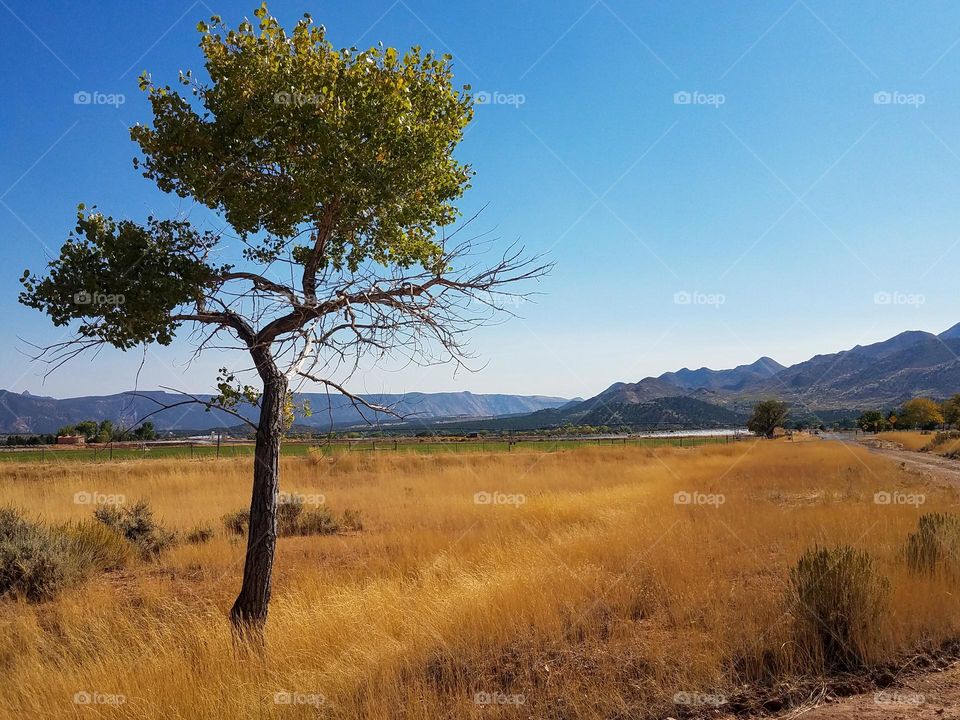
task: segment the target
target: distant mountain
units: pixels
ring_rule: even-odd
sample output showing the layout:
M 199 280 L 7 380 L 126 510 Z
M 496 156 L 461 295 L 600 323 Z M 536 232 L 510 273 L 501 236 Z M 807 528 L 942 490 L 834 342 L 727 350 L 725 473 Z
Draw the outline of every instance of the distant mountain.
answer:
M 678 371 L 665 373 L 659 376 L 659 380 L 676 388 L 720 390 L 738 390 L 753 383 L 762 381 L 774 377 L 786 367 L 768 357 L 762 357 L 750 365 L 743 365 L 727 370 L 714 370 L 704 367 L 697 370 L 691 370 L 684 368 Z
M 297 425 L 322 429 L 369 425 L 367 421 L 408 431 L 436 426 L 520 430 L 577 424 L 655 428 L 704 428 L 742 426 L 757 399 L 775 397 L 791 403 L 795 417 L 840 419 L 870 408 L 893 408 L 914 396 L 944 398 L 960 392 L 960 323 L 937 335 L 921 331 L 906 331 L 884 341 L 814 357 L 786 368 L 768 356 L 731 369 L 687 368 L 634 382 L 616 382 L 589 400 L 538 396 L 476 395 L 468 392 L 365 396 L 373 403 L 394 407 L 407 421 L 357 408 L 341 395 L 303 394 L 312 406 L 312 416 L 297 418 Z M 52 398 L 0 391 L 0 433 L 50 432 L 85 419 L 110 419 L 129 426 L 160 406 L 149 399 L 126 394 L 58 400 Z M 151 417 L 160 430 L 199 430 L 234 427 L 239 423 L 234 416 L 193 405 L 185 405 Z M 143 394 L 167 404 L 182 401 L 184 397 L 159 391 Z M 246 411 L 246 417 L 256 417 L 254 409 Z
M 54 433 L 61 427 L 89 419 L 100 420 L 109 419 L 122 426 L 131 426 L 163 406 L 183 402 L 186 398 L 181 395 L 159 391 L 59 399 L 0 390 L 0 433 Z M 392 408 L 412 424 L 432 422 L 440 418 L 476 419 L 528 413 L 569 404 L 569 398 L 452 392 L 442 393 L 378 394 L 363 396 L 370 402 Z M 304 393 L 297 396 L 297 401 L 308 400 L 313 414 L 307 417 L 297 416 L 296 425 L 322 429 L 373 423 L 397 423 L 392 415 L 376 413 L 364 408 L 358 411 L 347 397 L 337 394 Z M 238 419 L 231 414 L 215 410 L 208 412 L 199 404 L 188 404 L 159 412 L 149 418 L 160 431 L 227 429 L 238 425 Z M 256 419 L 256 408 L 246 408 L 241 413 L 249 419 Z M 206 401 L 211 396 L 197 396 Z
M 780 371 L 773 378 L 746 386 L 740 389 L 752 396 L 768 394 L 800 402 L 812 407 L 822 408 L 892 406 L 919 395 L 943 398 L 960 391 L 960 326 L 955 326 L 939 335 L 918 331 L 904 332 L 888 340 L 827 355 L 819 355 Z
M 911 330 L 884 341 L 818 357 L 787 367 L 766 356 L 750 364 L 724 370 L 686 368 L 633 382 L 617 382 L 593 398 L 510 420 L 512 430 L 578 424 L 656 428 L 702 428 L 743 425 L 757 399 L 772 397 L 787 400 L 793 407 L 793 417 L 829 421 L 851 416 L 867 408 L 893 408 L 914 396 L 944 398 L 960 392 L 960 323 L 939 334 Z

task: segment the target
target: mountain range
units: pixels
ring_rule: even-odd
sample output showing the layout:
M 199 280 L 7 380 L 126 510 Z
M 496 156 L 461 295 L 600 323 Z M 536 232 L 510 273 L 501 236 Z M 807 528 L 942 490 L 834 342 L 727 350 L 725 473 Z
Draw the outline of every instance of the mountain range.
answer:
M 365 395 L 367 401 L 392 407 L 407 420 L 357 409 L 345 396 L 306 393 L 297 397 L 310 403 L 313 415 L 297 417 L 297 425 L 317 429 L 368 427 L 370 423 L 411 431 L 429 426 L 504 429 L 530 429 L 576 424 L 662 428 L 723 427 L 742 426 L 755 402 L 765 398 L 779 398 L 791 404 L 791 415 L 828 421 L 853 416 L 865 409 L 892 409 L 911 397 L 922 396 L 942 399 L 960 392 L 960 323 L 939 334 L 917 331 L 906 331 L 887 340 L 813 358 L 787 367 L 768 357 L 730 369 L 686 368 L 633 382 L 617 382 L 589 400 L 541 396 L 495 395 L 465 392 Z M 183 402 L 184 396 L 158 391 L 74 398 L 62 400 L 0 390 L 0 433 L 48 433 L 85 419 L 109 419 L 127 427 L 165 404 Z M 197 405 L 185 405 L 151 416 L 158 429 L 179 431 L 234 427 L 239 423 L 234 416 Z M 256 418 L 255 407 L 243 411 L 246 418 Z
M 686 368 L 631 383 L 617 382 L 593 398 L 538 412 L 530 419 L 535 424 L 644 425 L 652 427 L 718 427 L 744 424 L 755 401 L 773 397 L 790 403 L 792 416 L 828 420 L 853 416 L 866 409 L 895 407 L 914 396 L 944 398 L 960 392 L 960 323 L 937 335 L 921 331 L 907 331 L 887 340 L 826 355 L 820 355 L 787 367 L 766 356 L 750 364 L 724 370 Z
M 0 433 L 53 433 L 62 427 L 90 419 L 99 420 L 110 419 L 120 427 L 131 427 L 147 416 L 159 431 L 203 431 L 236 427 L 239 419 L 228 413 L 216 410 L 207 411 L 202 405 L 190 403 L 163 410 L 161 406 L 184 402 L 185 396 L 169 392 L 153 391 L 60 399 L 0 390 Z M 431 422 L 440 419 L 476 419 L 525 414 L 570 403 L 567 398 L 497 394 L 474 394 L 470 392 L 376 394 L 363 396 L 368 402 L 390 408 L 407 419 L 406 425 Z M 358 425 L 368 426 L 368 421 L 384 424 L 397 423 L 395 416 L 375 413 L 366 409 L 358 410 L 348 398 L 340 394 L 304 393 L 297 395 L 298 406 L 306 401 L 312 410 L 309 416 L 298 414 L 296 425 L 322 431 L 335 427 Z M 237 409 L 245 418 L 256 420 L 256 408 L 247 406 Z M 196 399 L 209 400 L 210 395 L 197 395 Z

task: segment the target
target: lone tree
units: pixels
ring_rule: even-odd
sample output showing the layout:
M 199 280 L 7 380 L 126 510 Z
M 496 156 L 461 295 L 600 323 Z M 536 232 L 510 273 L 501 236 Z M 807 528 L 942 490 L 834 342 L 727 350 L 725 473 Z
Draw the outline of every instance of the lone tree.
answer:
M 139 81 L 152 106 L 153 126 L 135 125 L 130 133 L 143 155 L 133 163 L 162 189 L 206 206 L 223 218 L 237 239 L 229 242 L 218 232 L 197 229 L 186 219 L 119 220 L 80 205 L 76 227 L 42 278 L 25 271 L 20 302 L 46 313 L 56 326 L 76 325 L 76 335 L 37 354 L 54 369 L 85 350 L 107 344 L 123 350 L 153 343 L 169 345 L 183 325 L 192 329 L 197 352 L 224 345 L 248 352 L 263 387 L 250 387 L 225 367 L 217 381 L 221 392 L 211 401 L 185 399 L 235 413 L 240 401 L 259 405 L 248 539 L 242 585 L 230 615 L 238 632 L 260 631 L 267 617 L 275 547 L 280 445 L 291 418 L 292 384 L 310 381 L 345 395 L 361 409 L 388 411 L 350 392 L 344 384 L 363 361 L 397 357 L 423 363 L 446 361 L 461 365 L 469 356 L 463 334 L 492 319 L 515 298 L 514 283 L 543 277 L 549 266 L 513 247 L 484 263 L 490 241 L 457 237 L 463 226 L 447 233 L 459 216 L 455 203 L 469 186 L 472 170 L 453 156 L 474 109 L 468 86 L 454 88 L 451 59 L 413 48 L 402 55 L 392 48 L 336 50 L 307 15 L 288 34 L 263 5 L 254 12 L 258 27 L 246 20 L 230 30 L 218 16 L 198 25 L 208 81 L 182 71 L 179 90 L 155 84 L 145 72 Z
M 783 425 L 788 413 L 788 405 L 784 402 L 771 399 L 757 403 L 752 416 L 747 424 L 747 428 L 756 435 L 772 437 L 775 429 Z

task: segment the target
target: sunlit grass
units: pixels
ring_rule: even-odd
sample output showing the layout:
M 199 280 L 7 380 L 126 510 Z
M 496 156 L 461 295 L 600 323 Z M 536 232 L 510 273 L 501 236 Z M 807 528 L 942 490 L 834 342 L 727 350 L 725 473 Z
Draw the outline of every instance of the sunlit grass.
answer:
M 900 444 L 907 450 L 918 451 L 925 449 L 930 445 L 934 437 L 932 433 L 926 433 L 918 431 L 889 431 L 876 434 L 876 437 L 883 440 Z
M 3 603 L 0 640 L 0 717 L 249 718 L 572 718 L 675 716 L 674 693 L 731 694 L 742 683 L 771 683 L 811 671 L 792 635 L 797 612 L 786 588 L 790 569 L 808 547 L 846 544 L 868 551 L 891 586 L 890 604 L 866 651 L 874 663 L 960 635 L 960 597 L 947 579 L 911 575 L 902 557 L 904 542 L 923 512 L 957 510 L 955 489 L 916 486 L 917 479 L 886 459 L 836 442 L 744 442 L 693 449 L 602 447 L 542 452 L 439 454 L 360 453 L 284 459 L 283 491 L 323 496 L 334 511 L 362 511 L 364 531 L 328 537 L 281 538 L 265 658 L 250 657 L 233 646 L 226 615 L 238 586 L 244 544 L 221 531 L 206 545 L 181 545 L 154 563 L 137 562 L 124 571 L 102 575 L 44 605 Z M 91 507 L 73 502 L 78 491 L 148 499 L 160 521 L 183 532 L 245 506 L 249 500 L 249 459 L 214 461 L 56 465 L 17 464 L 0 467 L 0 501 L 52 522 L 90 517 Z M 925 505 L 875 504 L 875 492 L 924 492 Z M 125 696 L 123 706 L 74 704 L 76 692 Z

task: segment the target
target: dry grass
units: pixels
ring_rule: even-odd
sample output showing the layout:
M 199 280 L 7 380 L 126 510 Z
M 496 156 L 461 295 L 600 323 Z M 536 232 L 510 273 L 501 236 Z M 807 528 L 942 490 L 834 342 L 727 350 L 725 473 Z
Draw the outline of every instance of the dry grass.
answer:
M 790 569 L 809 546 L 849 545 L 869 552 L 890 584 L 890 605 L 865 648 L 874 663 L 960 635 L 960 596 L 944 577 L 910 575 L 903 560 L 903 545 L 921 513 L 957 509 L 956 490 L 913 486 L 916 479 L 885 459 L 836 443 L 744 443 L 692 450 L 600 448 L 543 453 L 431 456 L 376 455 L 284 460 L 284 491 L 323 495 L 334 510 L 361 509 L 365 530 L 347 535 L 280 539 L 266 657 L 249 657 L 233 646 L 225 616 L 237 587 L 243 545 L 220 530 L 209 543 L 180 546 L 156 561 L 101 576 L 47 604 L 3 603 L 0 642 L 0 718 L 108 717 L 145 719 L 300 718 L 435 720 L 439 718 L 640 718 L 675 714 L 674 693 L 725 694 L 742 683 L 771 683 L 815 670 L 795 643 L 797 608 L 788 593 Z M 0 468 L 0 504 L 11 503 L 52 522 L 85 518 L 91 507 L 73 504 L 74 493 L 82 491 L 147 498 L 161 522 L 183 531 L 211 523 L 248 502 L 248 460 L 42 467 L 27 464 Z M 925 506 L 874 504 L 874 492 L 925 492 Z M 674 504 L 677 492 L 723 495 L 722 505 Z M 75 705 L 77 692 L 125 696 L 124 704 Z M 523 504 L 477 504 L 477 492 L 523 496 Z M 487 693 L 500 704 L 476 704 L 477 693 Z
M 929 446 L 934 438 L 934 434 L 917 431 L 889 431 L 887 432 L 878 433 L 875 437 L 881 440 L 901 444 L 905 450 L 918 451 L 923 450 Z

